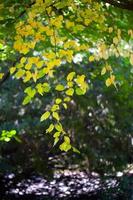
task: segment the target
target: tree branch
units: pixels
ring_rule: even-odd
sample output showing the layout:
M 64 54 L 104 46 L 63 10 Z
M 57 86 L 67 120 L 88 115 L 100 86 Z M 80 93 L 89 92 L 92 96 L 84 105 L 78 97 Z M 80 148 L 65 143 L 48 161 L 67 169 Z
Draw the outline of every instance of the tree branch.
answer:
M 8 68 L 7 73 L 6 71 L 3 77 L 0 81 L 0 88 L 4 82 L 10 77 L 10 71 Z M 26 12 L 26 10 L 23 10 L 19 15 L 17 18 L 17 19 L 23 16 Z M 35 2 L 34 0 L 33 2 L 28 5 L 27 8 L 29 8 L 36 3 Z M 12 64 L 14 65 L 19 61 L 17 61 Z M 19 60 L 21 58 L 20 56 Z
M 119 0 L 102 0 L 103 2 L 108 3 L 111 5 L 112 5 L 119 8 L 126 9 L 132 11 L 133 11 L 133 2 L 129 1 L 125 1 L 125 2 L 121 0 L 117 1 Z
M 5 81 L 9 78 L 10 78 L 10 69 L 8 69 L 5 73 L 3 77 L 0 81 L 0 88 L 2 86 Z M 16 62 L 19 62 L 22 57 L 22 56 L 23 55 L 19 56 L 17 60 L 12 63 L 12 66 L 14 66 L 18 63 Z M 15 70 L 14 74 L 16 72 Z
M 1 86 L 10 76 L 10 71 L 8 70 L 4 75 L 3 77 L 0 81 L 0 88 Z

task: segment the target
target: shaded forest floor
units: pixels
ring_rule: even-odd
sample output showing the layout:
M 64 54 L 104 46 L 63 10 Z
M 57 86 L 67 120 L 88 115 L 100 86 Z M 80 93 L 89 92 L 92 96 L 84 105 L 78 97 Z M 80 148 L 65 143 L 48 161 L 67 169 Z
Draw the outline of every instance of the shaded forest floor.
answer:
M 105 177 L 102 180 L 99 175 L 94 173 L 90 175 L 84 172 L 76 171 L 69 171 L 67 170 L 63 172 L 56 172 L 52 180 L 48 180 L 41 176 L 33 175 L 26 178 L 21 176 L 21 179 L 13 174 L 9 174 L 4 177 L 1 181 L 0 188 L 0 200 L 32 200 L 59 200 L 94 200 L 92 199 L 99 200 L 133 200 L 133 173 L 126 176 L 118 177 Z

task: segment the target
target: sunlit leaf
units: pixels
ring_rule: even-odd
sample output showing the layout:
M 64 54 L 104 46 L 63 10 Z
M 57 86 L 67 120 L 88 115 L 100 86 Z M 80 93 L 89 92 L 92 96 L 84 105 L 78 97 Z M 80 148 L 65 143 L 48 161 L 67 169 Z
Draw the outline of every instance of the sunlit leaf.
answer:
M 69 96 L 73 96 L 74 92 L 74 90 L 75 89 L 71 88 L 67 90 L 66 91 L 65 93 Z
M 72 81 L 72 80 L 74 77 L 76 73 L 74 72 L 70 72 L 67 76 L 67 81 Z
M 59 114 L 57 112 L 53 112 L 52 114 L 53 118 L 55 118 L 58 122 L 60 119 Z
M 50 114 L 50 112 L 48 111 L 46 112 L 42 115 L 40 120 L 41 122 L 49 118 Z
M 53 123 L 52 125 L 51 123 L 48 129 L 46 129 L 46 133 L 51 133 L 53 131 L 54 127 Z
M 103 67 L 101 73 L 101 75 L 104 75 L 106 72 L 106 67 Z
M 60 85 L 57 85 L 55 89 L 58 91 L 63 91 L 65 89 L 63 85 L 59 84 Z

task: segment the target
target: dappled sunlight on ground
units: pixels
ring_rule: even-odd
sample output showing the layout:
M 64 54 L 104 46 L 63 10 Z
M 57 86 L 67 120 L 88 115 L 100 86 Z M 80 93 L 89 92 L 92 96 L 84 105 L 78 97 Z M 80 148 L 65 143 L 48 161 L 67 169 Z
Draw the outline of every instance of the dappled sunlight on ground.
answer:
M 84 172 L 73 171 L 65 171 L 63 172 L 55 172 L 53 179 L 53 180 L 49 181 L 40 176 L 33 176 L 29 179 L 25 180 L 23 180 L 15 185 L 11 186 L 13 185 L 11 183 L 14 177 L 11 174 L 7 177 L 11 180 L 9 181 L 10 189 L 5 193 L 8 195 L 23 196 L 24 195 L 35 194 L 38 196 L 46 196 L 60 198 L 67 197 L 78 197 L 79 195 L 96 193 L 102 189 L 103 190 L 107 189 L 108 188 L 114 188 L 118 186 L 117 180 L 112 178 L 109 178 L 103 183 L 98 174 L 94 173 L 90 175 Z

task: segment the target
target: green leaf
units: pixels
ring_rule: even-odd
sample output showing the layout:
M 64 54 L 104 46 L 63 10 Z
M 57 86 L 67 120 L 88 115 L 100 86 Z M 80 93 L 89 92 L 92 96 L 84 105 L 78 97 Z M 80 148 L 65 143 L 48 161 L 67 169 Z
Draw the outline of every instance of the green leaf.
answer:
M 84 95 L 85 93 L 81 88 L 77 87 L 75 91 L 77 95 Z
M 11 139 L 12 138 L 5 137 L 4 140 L 5 142 L 9 142 Z
M 80 153 L 80 152 L 77 148 L 73 147 L 72 146 L 73 152 L 81 154 Z
M 12 136 L 16 135 L 16 130 L 11 130 L 10 133 L 11 138 Z
M 50 114 L 50 112 L 48 111 L 46 112 L 42 115 L 40 120 L 41 122 L 49 118 Z
M 13 138 L 15 138 L 16 134 L 16 130 L 13 130 L 9 131 L 3 130 L 1 135 L 0 136 L 0 141 L 8 142 Z

